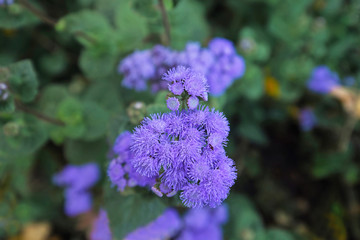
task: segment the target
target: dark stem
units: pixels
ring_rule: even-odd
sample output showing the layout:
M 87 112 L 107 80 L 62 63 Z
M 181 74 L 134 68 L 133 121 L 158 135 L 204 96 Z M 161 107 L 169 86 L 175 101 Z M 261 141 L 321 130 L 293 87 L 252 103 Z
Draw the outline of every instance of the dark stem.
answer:
M 43 13 L 38 9 L 32 5 L 26 0 L 18 0 L 18 1 L 23 7 L 27 9 L 39 18 L 44 22 L 48 24 L 49 25 L 54 26 L 56 25 L 56 21 L 50 18 Z
M 348 207 L 350 223 L 350 228 L 352 232 L 354 239 L 360 239 L 360 230 L 359 225 L 360 227 L 360 222 L 358 216 L 358 212 L 359 202 L 358 204 L 356 193 L 351 185 L 347 183 L 345 183 L 345 189 L 347 197 L 348 203 Z
M 52 124 L 60 126 L 65 126 L 65 123 L 60 120 L 44 115 L 41 113 L 35 110 L 29 108 L 21 104 L 20 102 L 16 101 L 15 104 L 16 104 L 16 108 L 19 110 L 32 115 L 38 118 L 39 119 Z
M 165 45 L 169 45 L 171 41 L 170 30 L 170 25 L 169 21 L 164 4 L 163 0 L 159 0 L 159 4 L 162 16 L 162 19 L 165 30 L 165 39 L 164 41 Z

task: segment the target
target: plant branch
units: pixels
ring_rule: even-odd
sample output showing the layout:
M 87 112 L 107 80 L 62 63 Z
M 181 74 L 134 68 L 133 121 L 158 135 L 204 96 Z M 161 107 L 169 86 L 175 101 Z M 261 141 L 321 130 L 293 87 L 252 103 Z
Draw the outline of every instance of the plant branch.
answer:
M 354 239 L 360 239 L 360 227 L 359 229 L 360 224 L 359 217 L 358 219 L 359 213 L 359 203 L 358 203 L 356 194 L 353 188 L 350 184 L 346 183 L 344 183 L 348 202 L 348 206 L 350 223 L 350 228 L 352 232 Z
M 42 12 L 38 9 L 32 5 L 26 0 L 18 0 L 18 1 L 23 7 L 27 9 L 39 18 L 44 22 L 49 25 L 54 26 L 56 25 L 56 21 L 52 19 L 47 16 Z
M 164 4 L 163 0 L 159 0 L 159 4 L 162 16 L 162 21 L 164 26 L 165 32 L 165 39 L 164 41 L 165 45 L 169 45 L 171 41 L 170 30 L 170 25 L 169 21 Z
M 35 110 L 29 108 L 21 104 L 19 101 L 15 101 L 16 108 L 19 110 L 32 115 L 43 121 L 56 125 L 61 126 L 65 126 L 65 123 L 62 121 L 45 115 Z

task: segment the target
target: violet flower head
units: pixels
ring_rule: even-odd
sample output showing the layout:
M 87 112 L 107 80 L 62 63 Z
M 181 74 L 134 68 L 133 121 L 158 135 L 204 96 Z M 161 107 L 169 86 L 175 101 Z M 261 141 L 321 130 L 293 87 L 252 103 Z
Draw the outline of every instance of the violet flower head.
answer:
M 53 181 L 55 185 L 62 186 L 66 187 L 65 194 L 65 212 L 67 215 L 72 217 L 86 212 L 90 210 L 92 205 L 92 199 L 91 195 L 88 191 L 98 180 L 100 176 L 100 172 L 96 163 L 89 163 L 79 166 L 71 165 L 67 165 L 61 172 L 57 174 L 53 177 Z
M 335 88 L 339 86 L 340 86 L 340 81 L 338 75 L 334 72 L 333 72 L 326 66 L 319 66 L 314 69 L 313 68 L 312 74 L 309 80 L 308 81 L 307 86 L 311 91 L 322 94 L 326 94 L 333 90 Z
M 202 207 L 206 206 L 215 207 L 219 205 L 227 197 L 228 193 L 236 178 L 236 171 L 233 160 L 227 157 L 224 148 L 226 144 L 229 131 L 228 121 L 223 114 L 207 107 L 201 107 L 195 110 L 180 111 L 162 114 L 153 115 L 149 118 L 144 119 L 141 125 L 136 128 L 132 136 L 132 140 L 131 150 L 134 155 L 131 161 L 133 167 L 142 176 L 155 178 L 168 189 L 164 194 L 175 191 L 181 191 L 180 197 L 184 204 L 189 207 Z M 160 188 L 160 191 L 165 188 Z
M 187 101 L 188 106 L 190 109 L 194 109 L 198 106 L 199 102 L 199 98 L 204 99 L 202 100 L 207 101 L 208 97 L 208 89 L 207 80 L 203 74 L 196 72 L 189 68 L 183 66 L 179 66 L 171 69 L 163 75 L 163 79 L 168 83 L 169 90 L 175 95 L 181 95 L 185 91 L 188 96 L 190 96 L 189 101 Z
M 136 51 L 122 60 L 118 68 L 119 72 L 123 74 L 124 78 L 122 84 L 125 87 L 133 89 L 137 91 L 144 91 L 147 87 L 147 83 L 149 79 L 155 76 L 155 72 L 156 70 L 151 57 L 151 52 L 148 50 L 144 50 L 142 51 Z
M 145 186 L 151 186 L 155 183 L 154 179 L 143 176 L 136 172 L 130 162 L 133 157 L 133 155 L 130 150 L 132 140 L 131 133 L 126 131 L 121 134 L 117 138 L 113 147 L 113 152 L 115 156 L 111 161 L 108 167 L 107 172 L 110 180 L 113 185 L 117 186 L 119 191 L 124 191 L 126 187 Z
M 169 98 L 168 98 L 166 102 L 167 102 L 167 106 L 170 110 L 175 111 L 179 109 L 180 104 L 179 100 L 175 97 L 171 97 Z
M 98 216 L 94 222 L 92 228 L 92 230 L 90 236 L 90 240 L 112 240 L 112 234 L 109 225 L 109 221 L 106 210 L 100 209 Z
M 226 89 L 232 84 L 234 80 L 243 76 L 245 72 L 245 61 L 241 56 L 236 53 L 236 50 L 232 42 L 226 39 L 222 38 L 215 38 L 209 42 L 209 48 L 214 56 L 214 63 L 209 69 L 206 75 L 210 88 L 210 93 L 216 96 L 223 94 Z
M 312 130 L 315 125 L 316 125 L 317 119 L 312 109 L 304 108 L 306 109 L 302 109 L 299 113 L 299 122 L 302 130 L 304 131 L 308 131 Z
M 224 206 L 220 206 L 215 209 L 204 208 L 200 209 L 192 209 L 187 212 L 184 218 L 184 226 L 180 234 L 176 240 L 195 240 L 199 239 L 216 240 L 223 240 L 222 226 L 227 220 L 227 208 Z
M 164 240 L 169 239 L 174 236 L 175 236 L 182 226 L 182 223 L 179 215 L 175 209 L 168 209 L 160 216 L 152 222 L 145 226 L 137 229 L 129 234 L 124 238 L 127 240 L 141 240 L 145 239 L 152 240 Z

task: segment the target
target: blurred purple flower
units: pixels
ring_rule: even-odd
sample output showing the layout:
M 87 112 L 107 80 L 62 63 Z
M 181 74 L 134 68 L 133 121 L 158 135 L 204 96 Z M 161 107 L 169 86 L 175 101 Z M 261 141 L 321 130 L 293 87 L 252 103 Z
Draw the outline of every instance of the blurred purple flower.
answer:
M 73 217 L 86 212 L 90 210 L 92 206 L 92 199 L 91 194 L 85 191 L 78 191 L 70 188 L 70 189 L 65 190 L 65 211 L 66 215 Z
M 160 216 L 155 220 L 147 225 L 139 228 L 129 234 L 124 238 L 127 240 L 141 240 L 145 239 L 150 240 L 164 240 L 169 239 L 174 236 L 180 229 L 182 225 L 180 217 L 176 210 L 169 208 Z
M 317 120 L 315 115 L 312 109 L 305 108 L 305 109 L 300 110 L 299 115 L 299 122 L 302 130 L 305 131 L 309 131 L 313 129 L 313 128 L 316 124 Z
M 109 221 L 106 210 L 100 209 L 99 213 L 97 218 L 93 224 L 91 233 L 90 238 L 90 240 L 112 240 L 112 234 L 109 225 Z
M 0 0 L 0 5 L 4 5 L 5 4 L 10 5 L 14 3 L 14 0 Z
M 326 66 L 319 66 L 314 69 L 313 70 L 310 78 L 308 81 L 307 86 L 311 91 L 322 94 L 326 94 L 328 93 L 334 88 L 340 85 L 340 81 L 338 75 L 334 72 L 333 72 Z

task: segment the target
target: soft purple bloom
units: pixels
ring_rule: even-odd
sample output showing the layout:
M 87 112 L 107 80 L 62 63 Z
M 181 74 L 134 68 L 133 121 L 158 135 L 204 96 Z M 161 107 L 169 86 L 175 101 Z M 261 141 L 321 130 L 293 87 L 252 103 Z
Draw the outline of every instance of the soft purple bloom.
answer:
M 0 83 L 0 100 L 4 100 L 3 101 L 7 100 L 7 99 L 9 96 L 8 88 L 6 84 L 4 83 Z
M 116 186 L 119 191 L 124 191 L 125 187 L 146 186 L 151 186 L 155 183 L 155 179 L 143 176 L 135 171 L 134 167 L 130 163 L 133 156 L 130 150 L 131 142 L 132 142 L 131 133 L 126 131 L 121 134 L 117 138 L 113 147 L 113 152 L 116 156 L 112 159 L 108 167 L 107 173 L 112 184 Z
M 317 120 L 315 115 L 312 109 L 304 108 L 306 109 L 302 109 L 299 113 L 299 122 L 302 130 L 305 131 L 310 131 L 316 124 Z
M 214 240 L 219 240 L 223 239 L 222 235 L 222 229 L 221 225 L 225 223 L 228 217 L 227 214 L 227 208 L 224 206 L 220 206 L 215 209 L 204 208 L 200 209 L 192 209 L 187 212 L 184 217 L 184 227 L 179 235 L 175 240 L 195 240 L 199 239 Z
M 129 234 L 124 238 L 127 240 L 141 240 L 145 239 L 150 240 L 164 240 L 169 239 L 174 236 L 181 229 L 182 223 L 180 217 L 176 210 L 172 208 L 168 209 L 160 216 L 155 220 L 147 225 L 139 228 Z
M 10 5 L 14 3 L 14 0 L 0 0 L 0 5 L 4 5 L 5 4 Z
M 180 104 L 179 100 L 175 97 L 171 97 L 167 99 L 167 106 L 170 110 L 175 111 L 179 109 Z
M 312 74 L 307 84 L 307 87 L 311 90 L 317 93 L 324 94 L 328 93 L 334 88 L 340 85 L 340 81 L 338 75 L 334 72 L 333 72 L 326 66 L 317 66 L 312 72 Z
M 180 197 L 185 205 L 189 207 L 201 207 L 205 206 L 216 207 L 226 198 L 232 185 L 236 177 L 236 171 L 233 161 L 227 157 L 223 148 L 226 144 L 229 128 L 228 122 L 222 113 L 204 107 L 194 110 L 182 111 L 153 115 L 149 118 L 145 119 L 140 126 L 136 128 L 132 136 L 132 143 L 131 150 L 134 155 L 131 162 L 136 171 L 143 176 L 161 179 L 161 184 L 166 184 L 166 189 L 160 186 L 160 191 L 165 191 L 164 194 L 175 191 L 181 191 Z
M 66 215 L 73 217 L 86 212 L 90 210 L 92 206 L 92 199 L 91 194 L 85 191 L 79 191 L 72 189 L 67 189 L 65 192 L 65 211 Z
M 196 109 L 199 104 L 199 99 L 196 97 L 193 96 L 189 97 L 189 98 L 187 102 L 187 105 L 189 109 Z
M 96 163 L 90 163 L 79 166 L 71 165 L 67 165 L 62 171 L 54 176 L 53 180 L 56 185 L 70 187 L 74 189 L 80 190 L 84 190 L 89 188 L 93 186 L 98 180 L 100 176 L 100 172 Z
M 100 209 L 99 213 L 97 218 L 93 224 L 91 233 L 90 240 L 111 240 L 112 238 L 112 234 L 109 225 L 109 221 L 106 210 Z

